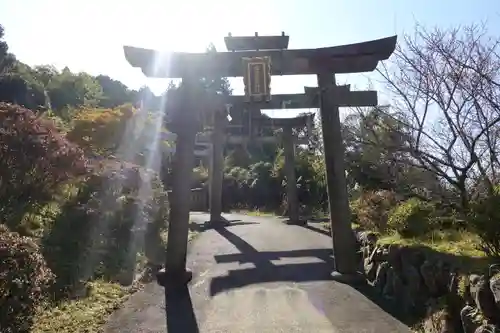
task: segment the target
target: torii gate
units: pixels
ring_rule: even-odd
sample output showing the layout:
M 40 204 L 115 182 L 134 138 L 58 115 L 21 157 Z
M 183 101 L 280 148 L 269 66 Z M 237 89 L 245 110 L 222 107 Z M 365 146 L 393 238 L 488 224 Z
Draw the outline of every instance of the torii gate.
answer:
M 292 224 L 303 224 L 305 221 L 300 220 L 299 213 L 299 206 L 294 164 L 294 139 L 292 136 L 292 128 L 296 127 L 307 126 L 308 119 L 312 120 L 311 116 L 300 116 L 302 117 L 273 119 L 271 118 L 258 118 L 253 120 L 253 125 L 258 128 L 265 127 L 279 127 L 283 128 L 283 140 L 285 160 L 285 173 L 287 181 L 287 193 L 289 217 Z M 320 108 L 320 99 L 316 88 L 312 87 L 304 87 L 304 94 L 286 94 L 272 95 L 272 99 L 268 101 L 254 102 L 251 107 L 260 111 L 272 109 L 283 109 L 287 110 L 300 109 L 316 109 Z M 377 106 L 377 95 L 376 91 L 350 91 L 350 85 L 337 86 L 340 95 L 336 101 L 339 107 L 349 106 L 352 107 Z M 247 106 L 246 96 L 233 95 L 228 97 L 228 101 L 232 108 L 241 109 Z M 211 220 L 220 215 L 220 199 L 218 199 L 219 191 L 216 186 L 213 192 L 214 199 L 211 204 Z M 214 168 L 213 172 L 218 173 L 215 177 L 222 182 L 222 171 Z M 221 153 L 215 157 L 219 159 L 222 167 L 222 156 Z M 218 144 L 223 144 L 214 140 L 214 147 Z M 212 207 L 216 207 L 213 211 Z
M 185 53 L 177 52 L 165 54 L 157 51 L 126 46 L 124 48 L 126 60 L 134 67 L 139 67 L 146 76 L 160 78 L 183 78 L 182 103 L 175 103 L 176 112 L 173 119 L 177 133 L 176 153 L 174 160 L 175 181 L 173 185 L 174 201 L 171 206 L 166 269 L 158 278 L 160 284 L 173 283 L 186 283 L 192 279 L 192 273 L 186 270 L 186 261 L 189 215 L 189 181 L 192 171 L 194 139 L 198 128 L 199 113 L 208 106 L 194 103 L 192 95 L 196 86 L 196 79 L 207 77 L 244 77 L 246 90 L 245 101 L 270 105 L 278 98 L 270 95 L 270 83 L 271 75 L 301 75 L 312 74 L 317 75 L 318 89 L 313 89 L 307 93 L 317 95 L 320 109 L 323 138 L 330 217 L 336 216 L 331 222 L 335 266 L 331 276 L 335 279 L 348 282 L 359 279 L 355 240 L 352 230 L 346 183 L 344 160 L 344 149 L 341 134 L 339 112 L 339 106 L 350 106 L 356 93 L 336 85 L 335 74 L 369 72 L 375 69 L 379 61 L 387 59 L 394 52 L 397 36 L 359 43 L 326 48 L 287 50 L 289 37 L 283 34 L 279 36 L 265 36 L 225 37 L 228 52 L 200 53 Z M 226 100 L 209 103 L 209 107 L 222 109 L 222 104 L 228 104 Z M 373 100 L 359 104 L 374 105 Z
M 263 143 L 268 142 L 276 142 L 281 139 L 274 136 L 253 136 L 251 133 L 246 135 L 225 135 L 224 130 L 224 119 L 221 117 L 214 121 L 214 125 L 211 137 L 204 139 L 212 142 L 212 149 L 209 178 L 210 182 L 210 220 L 213 224 L 221 222 L 222 204 L 223 162 L 223 151 L 225 143 L 238 144 L 245 144 L 250 141 Z M 299 213 L 299 206 L 295 171 L 294 152 L 296 143 L 305 143 L 293 136 L 293 128 L 302 127 L 311 127 L 307 124 L 313 121 L 314 115 L 305 115 L 300 117 L 288 118 L 279 118 L 275 119 L 271 118 L 258 117 L 253 119 L 254 126 L 259 129 L 272 127 L 273 128 L 283 128 L 283 141 L 285 160 L 285 174 L 287 182 L 287 194 L 289 223 L 294 224 L 303 224 L 306 222 L 300 220 Z M 243 96 L 232 96 L 237 98 Z

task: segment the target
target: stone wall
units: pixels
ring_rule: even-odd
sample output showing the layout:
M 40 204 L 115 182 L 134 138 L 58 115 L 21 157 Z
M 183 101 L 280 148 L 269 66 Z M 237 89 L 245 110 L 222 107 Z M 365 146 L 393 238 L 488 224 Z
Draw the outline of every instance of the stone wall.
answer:
M 367 280 L 377 298 L 396 312 L 395 315 L 403 319 L 424 319 L 422 330 L 427 333 L 473 333 L 500 332 L 500 265 L 491 265 L 488 273 L 481 275 L 470 274 L 460 271 L 460 266 L 440 257 L 427 248 L 377 245 L 377 234 L 365 231 L 357 231 L 356 235 L 360 246 L 360 255 L 361 265 Z

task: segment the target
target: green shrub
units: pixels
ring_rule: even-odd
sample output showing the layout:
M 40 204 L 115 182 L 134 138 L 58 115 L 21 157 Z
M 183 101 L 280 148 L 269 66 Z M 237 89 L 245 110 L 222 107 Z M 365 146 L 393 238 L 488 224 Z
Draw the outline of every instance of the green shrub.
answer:
M 470 226 L 476 234 L 477 233 L 481 240 L 480 249 L 485 252 L 486 255 L 498 258 L 500 258 L 500 186 L 496 188 L 495 193 L 486 197 L 480 199 L 473 203 L 469 214 Z
M 21 234 L 30 237 L 38 238 L 43 236 L 43 233 L 46 227 L 49 226 L 60 213 L 60 204 L 55 201 L 39 206 L 35 207 L 33 210 L 28 212 L 22 217 L 16 230 L 22 230 Z
M 3 226 L 0 235 L 0 312 L 0 329 L 2 333 L 20 333 L 29 332 L 32 325 L 34 316 L 43 300 L 48 287 L 52 281 L 53 275 L 46 265 L 37 245 L 29 238 L 20 236 L 16 233 L 8 232 Z
M 126 284 L 130 283 L 136 268 L 138 252 L 146 252 L 150 261 L 158 261 L 158 256 L 162 251 L 160 234 L 166 227 L 168 208 L 167 194 L 157 175 L 134 165 L 118 163 L 112 163 L 101 168 L 97 169 L 82 182 L 77 195 L 61 207 L 61 213 L 56 219 L 50 231 L 44 237 L 44 254 L 50 267 L 57 276 L 54 295 L 63 297 L 78 291 L 85 281 L 100 278 L 110 281 L 118 281 Z
M 191 183 L 192 188 L 200 188 L 204 186 L 204 184 L 208 183 L 209 174 L 209 170 L 205 168 L 200 166 L 193 169 L 192 184 Z
M 412 198 L 396 206 L 391 212 L 388 219 L 388 228 L 394 230 L 404 237 L 410 237 L 421 236 L 430 230 L 432 215 L 434 208 L 432 204 L 420 200 L 416 198 Z
M 283 175 L 284 171 L 280 160 L 274 164 L 262 161 L 250 165 L 246 168 L 239 167 L 235 167 L 225 170 L 225 173 L 223 186 L 224 200 L 229 207 L 234 208 L 259 209 L 266 210 L 278 210 L 282 204 L 286 204 L 286 180 Z M 311 206 L 310 201 L 313 200 L 307 197 L 313 195 L 314 188 L 299 174 L 297 178 L 297 183 L 299 199 L 302 203 Z
M 356 200 L 351 203 L 351 210 L 353 222 L 358 223 L 363 228 L 369 230 L 384 231 L 387 227 L 387 221 L 389 213 L 392 207 L 397 204 L 397 197 L 395 193 L 390 191 L 380 190 L 382 191 L 375 191 L 365 192 Z
M 231 208 L 248 208 L 252 206 L 247 199 L 250 191 L 247 183 L 248 177 L 248 170 L 238 167 L 230 169 L 224 176 L 223 183 L 223 201 L 227 202 L 227 205 Z
M 15 105 L 0 103 L 0 203 L 0 219 L 13 231 L 29 234 L 29 230 L 22 228 L 20 222 L 25 215 L 52 201 L 54 195 L 60 188 L 63 183 L 70 181 L 73 177 L 83 174 L 87 171 L 87 161 L 83 154 L 82 150 L 71 143 L 59 133 L 52 122 L 39 117 L 32 111 Z
M 360 200 L 358 199 L 354 200 L 353 200 L 349 203 L 351 215 L 351 223 L 360 224 L 359 217 L 359 208 Z

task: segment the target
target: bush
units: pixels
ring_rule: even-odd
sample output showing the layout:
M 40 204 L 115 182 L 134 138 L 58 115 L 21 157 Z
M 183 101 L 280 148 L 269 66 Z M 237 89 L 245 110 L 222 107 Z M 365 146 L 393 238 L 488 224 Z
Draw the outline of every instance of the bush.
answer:
M 64 137 L 60 135 L 52 122 L 37 117 L 32 111 L 15 105 L 0 103 L 0 177 L 1 181 L 0 186 L 0 218 L 12 231 L 24 232 L 19 226 L 20 219 L 27 213 L 38 207 L 51 201 L 54 194 L 62 184 L 77 175 L 86 172 L 86 161 L 81 150 L 67 141 Z
M 370 230 L 382 231 L 386 230 L 388 217 L 390 211 L 398 202 L 396 194 L 390 191 L 380 190 L 382 191 L 371 192 L 365 192 L 356 200 L 351 203 L 351 207 L 353 222 L 355 222 L 365 229 Z
M 223 186 L 223 200 L 229 207 L 236 208 L 265 209 L 269 210 L 276 209 L 280 206 L 283 191 L 280 177 L 276 175 L 273 169 L 273 164 L 266 162 L 259 162 L 249 166 L 248 169 L 240 167 L 235 167 L 225 171 Z
M 255 207 L 267 209 L 274 209 L 278 208 L 281 202 L 281 189 L 280 182 L 273 173 L 273 164 L 268 162 L 259 162 L 249 166 L 249 175 L 248 184 L 250 192 L 250 197 L 249 197 L 252 207 Z
M 208 185 L 209 174 L 209 170 L 206 168 L 200 166 L 193 169 L 192 184 L 191 183 L 192 188 L 201 188 L 207 185 Z
M 163 251 L 160 234 L 166 227 L 168 208 L 167 194 L 156 174 L 133 165 L 113 162 L 98 168 L 81 183 L 78 194 L 61 207 L 61 213 L 56 219 L 50 231 L 44 237 L 44 254 L 50 267 L 57 277 L 54 293 L 59 297 L 78 292 L 83 282 L 98 278 L 130 284 L 135 272 L 138 252 L 145 251 L 149 261 L 157 262 Z M 76 237 L 69 237 L 69 235 L 79 235 Z
M 404 237 L 410 237 L 421 236 L 430 230 L 431 225 L 432 213 L 434 212 L 434 208 L 432 204 L 420 200 L 416 198 L 412 198 L 395 207 L 391 212 L 388 219 L 388 228 L 394 230 Z
M 469 215 L 470 225 L 474 232 L 477 233 L 481 240 L 480 249 L 485 252 L 485 254 L 496 258 L 500 258 L 500 185 L 492 195 L 482 198 L 473 203 Z
M 73 128 L 68 132 L 67 136 L 69 140 L 77 144 L 89 153 L 94 153 L 100 155 L 108 155 L 115 153 L 126 134 L 130 135 L 133 133 L 127 133 L 127 127 L 136 127 L 130 125 L 133 121 L 135 111 L 131 105 L 125 105 L 112 109 L 90 108 L 86 108 L 79 110 L 73 119 Z M 127 139 L 133 139 L 129 136 Z
M 0 327 L 2 333 L 29 332 L 32 325 L 34 316 L 45 296 L 45 292 L 52 281 L 53 275 L 46 265 L 37 245 L 28 237 L 23 237 L 18 234 L 7 231 L 5 227 L 2 227 L 0 233 L 0 281 Z
M 327 211 L 328 207 L 328 199 L 326 186 L 326 182 L 324 176 L 324 164 L 321 156 L 317 156 L 307 151 L 301 150 L 297 150 L 295 157 L 295 169 L 298 192 L 298 197 L 299 201 L 304 207 L 307 215 L 311 214 L 314 210 L 319 211 Z M 286 187 L 285 160 L 281 150 L 276 159 L 274 166 L 275 180 L 283 185 L 281 188 L 277 188 L 276 192 L 281 191 L 282 194 L 286 194 Z M 280 193 L 273 196 L 280 198 Z
M 229 170 L 226 170 L 223 181 L 223 201 L 227 202 L 231 208 L 248 208 L 252 206 L 248 199 L 250 195 L 250 191 L 248 183 L 250 178 L 250 174 L 248 170 L 240 167 L 235 167 Z

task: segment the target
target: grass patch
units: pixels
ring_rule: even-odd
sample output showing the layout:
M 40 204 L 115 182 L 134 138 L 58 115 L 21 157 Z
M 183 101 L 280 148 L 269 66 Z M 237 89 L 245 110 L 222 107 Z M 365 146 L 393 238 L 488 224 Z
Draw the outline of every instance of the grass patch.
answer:
M 484 272 L 490 264 L 494 263 L 492 259 L 487 257 L 484 252 L 479 249 L 480 239 L 476 234 L 463 230 L 450 229 L 448 230 L 435 230 L 419 237 L 403 237 L 394 231 L 386 234 L 379 234 L 379 244 L 395 244 L 405 246 L 421 248 L 424 252 L 431 253 L 434 257 L 442 259 L 455 265 L 465 272 L 474 273 Z M 330 230 L 330 222 L 321 222 L 320 226 L 325 229 Z M 353 230 L 361 228 L 358 224 L 354 223 L 352 225 Z
M 60 333 L 73 332 L 98 333 L 102 332 L 102 328 L 111 313 L 118 309 L 132 294 L 138 290 L 139 285 L 129 287 L 125 287 L 118 284 L 102 281 L 94 281 L 89 283 L 90 287 L 90 292 L 88 296 L 77 300 L 68 300 L 63 302 L 56 306 L 43 308 L 36 317 L 31 333 Z M 188 237 L 189 242 L 200 233 L 190 231 Z M 162 241 L 166 244 L 167 236 L 167 231 L 161 234 Z
M 464 272 L 473 273 L 481 273 L 485 271 L 492 262 L 492 259 L 487 257 L 484 252 L 478 248 L 480 241 L 478 235 L 462 230 L 451 230 L 434 230 L 421 237 L 405 238 L 396 233 L 381 235 L 379 239 L 379 244 L 395 244 L 413 247 L 417 247 L 437 258 L 441 259 L 454 265 Z
M 474 257 L 483 257 L 485 256 L 483 252 L 477 248 L 479 240 L 478 236 L 469 232 L 457 230 L 435 230 L 421 237 L 405 238 L 396 233 L 392 233 L 387 235 L 383 235 L 378 241 L 382 244 L 399 244 L 408 246 L 423 245 L 439 252 L 455 255 L 460 255 Z
M 102 326 L 105 322 L 109 314 L 121 306 L 123 303 L 136 289 L 123 287 L 117 284 L 100 281 L 95 281 L 90 283 L 91 289 L 90 294 L 86 297 L 81 299 L 65 301 L 54 307 L 43 309 L 35 319 L 35 323 L 32 329 L 32 333 L 37 333 L 82 332 L 93 333 L 102 332 Z

